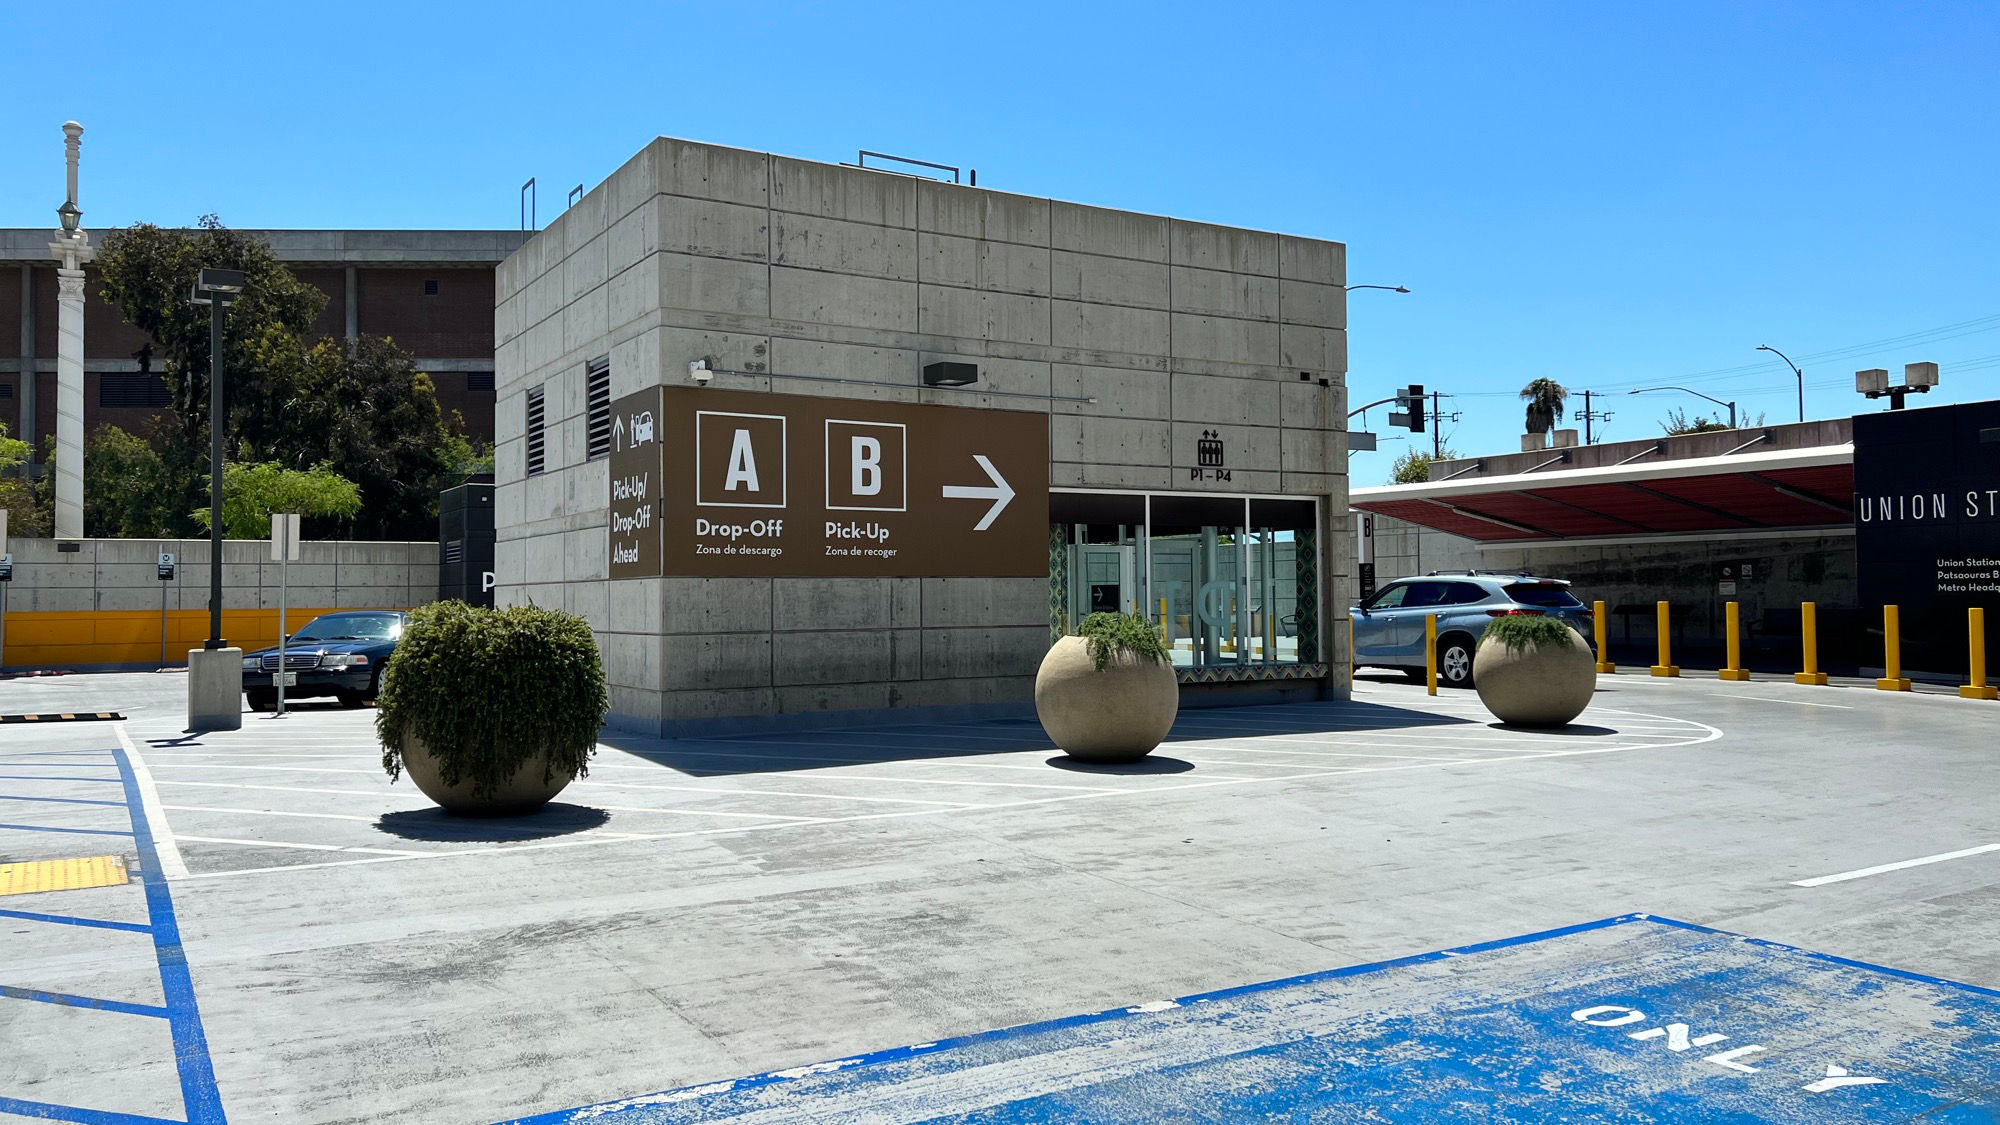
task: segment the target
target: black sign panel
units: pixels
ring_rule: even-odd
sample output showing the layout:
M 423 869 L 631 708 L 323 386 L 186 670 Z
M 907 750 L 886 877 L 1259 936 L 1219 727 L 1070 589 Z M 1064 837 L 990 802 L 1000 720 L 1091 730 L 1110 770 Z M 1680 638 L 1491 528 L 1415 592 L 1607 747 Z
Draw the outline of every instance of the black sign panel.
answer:
M 1917 410 L 1894 411 L 1855 416 L 1855 524 L 1860 600 L 1871 621 L 1879 622 L 1882 605 L 1898 605 L 1903 627 L 1904 667 L 1964 677 L 1967 671 L 1967 608 L 1986 608 L 1989 661 L 2000 652 L 2000 442 L 1987 435 L 2000 436 L 2000 401 Z

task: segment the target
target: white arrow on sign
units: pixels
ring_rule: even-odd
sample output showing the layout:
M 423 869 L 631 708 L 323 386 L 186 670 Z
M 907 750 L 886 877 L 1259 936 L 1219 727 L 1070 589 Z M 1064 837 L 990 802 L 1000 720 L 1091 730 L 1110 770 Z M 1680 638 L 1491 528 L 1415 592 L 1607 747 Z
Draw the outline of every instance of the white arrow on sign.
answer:
M 942 497 L 949 498 L 988 499 L 994 502 L 973 530 L 978 531 L 987 531 L 997 517 L 1013 499 L 1015 492 L 986 456 L 974 454 L 974 459 L 994 484 L 990 487 L 978 486 L 944 485 L 942 489 Z
M 622 451 L 624 447 L 625 428 L 622 414 L 615 414 L 613 419 L 614 441 L 614 451 Z

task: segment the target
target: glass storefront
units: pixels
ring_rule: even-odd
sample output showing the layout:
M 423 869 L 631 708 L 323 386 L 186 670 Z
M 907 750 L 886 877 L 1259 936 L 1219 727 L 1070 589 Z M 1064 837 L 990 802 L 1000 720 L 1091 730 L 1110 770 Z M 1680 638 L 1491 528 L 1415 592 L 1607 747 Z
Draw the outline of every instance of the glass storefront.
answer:
M 1178 669 L 1222 669 L 1315 664 L 1318 660 L 1316 505 L 1313 500 L 1173 494 L 1052 493 L 1051 560 L 1051 627 L 1071 632 L 1089 612 L 1139 613 L 1156 624 Z

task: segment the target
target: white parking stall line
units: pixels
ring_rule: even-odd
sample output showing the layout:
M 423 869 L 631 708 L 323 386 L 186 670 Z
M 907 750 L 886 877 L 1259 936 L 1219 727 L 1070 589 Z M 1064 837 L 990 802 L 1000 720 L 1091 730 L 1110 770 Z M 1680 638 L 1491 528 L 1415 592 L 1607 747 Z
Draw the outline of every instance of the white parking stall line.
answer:
M 374 790 L 352 790 L 336 788 L 258 784 L 243 782 L 211 782 L 184 780 L 177 778 L 162 778 L 158 783 L 165 786 L 212 788 L 251 791 L 305 793 L 319 795 L 359 796 L 375 798 L 401 798 L 422 802 L 428 800 L 413 789 L 400 791 L 390 786 Z
M 621 753 L 675 769 L 690 759 L 710 758 L 724 760 L 787 761 L 829 764 L 885 764 L 889 762 L 921 761 L 979 766 L 983 763 L 966 759 L 993 756 L 1005 752 L 993 751 L 954 752 L 945 751 L 919 758 L 886 758 L 882 755 L 852 754 L 786 754 L 767 751 L 737 750 L 688 749 L 660 753 L 656 756 L 640 751 L 626 750 Z M 1019 753 L 1047 753 L 1051 746 L 1020 750 Z M 614 762 L 613 768 L 626 769 L 641 768 Z
M 609 805 L 592 802 L 590 806 L 604 811 L 625 813 L 700 816 L 737 819 L 753 819 L 784 822 L 817 823 L 827 822 L 829 818 L 823 817 L 800 816 L 755 812 L 740 812 L 691 808 L 672 806 L 639 806 Z
M 368 768 L 308 766 L 295 766 L 225 763 L 156 762 L 156 768 L 171 769 L 216 769 L 303 773 L 382 774 L 380 767 Z
M 601 833 L 583 837 L 428 853 L 418 856 L 389 856 L 201 873 L 189 878 L 221 878 L 420 859 L 441 859 L 522 850 L 538 850 L 646 840 L 662 840 L 840 825 L 863 821 L 937 815 L 950 809 L 927 809 L 851 815 L 803 824 L 746 825 L 655 834 L 634 834 L 624 840 L 612 839 Z M 994 805 L 976 807 L 977 811 L 993 811 L 1072 801 L 1127 796 L 1150 796 L 1165 792 L 1261 783 L 1286 783 L 1317 777 L 1398 772 L 1465 764 L 1453 762 L 1425 762 L 1394 765 L 1345 767 L 1245 781 L 1208 780 L 1165 787 L 1023 799 Z M 1521 762 L 1629 750 L 1641 747 L 1612 747 L 1571 750 L 1552 750 L 1470 764 L 1492 766 L 1517 764 Z M 1719 730 L 1696 723 L 1705 733 L 1703 737 L 1689 739 L 1680 745 L 1695 745 L 1722 737 Z
M 373 816 L 284 810 L 172 804 L 163 804 L 160 808 L 173 811 L 272 816 L 318 819 L 326 819 L 373 823 L 379 820 L 379 815 Z
M 899 797 L 869 796 L 758 789 L 725 788 L 602 781 L 596 781 L 591 784 L 615 788 L 660 791 L 687 792 L 721 796 L 745 795 L 840 801 L 875 802 L 935 806 L 945 808 L 983 808 L 1000 806 Z
M 178 837 L 185 842 L 330 852 L 342 852 L 418 858 L 438 853 L 409 850 L 293 842 L 187 835 Z
M 174 880 L 190 874 L 179 849 L 176 837 L 161 807 L 156 787 L 145 758 L 128 734 L 124 722 L 113 723 L 113 732 L 123 750 L 139 794 L 141 808 L 153 839 L 155 853 L 163 879 Z
M 1375 753 L 1363 751 L 1314 749 L 1284 750 L 1230 746 L 1211 743 L 1178 743 L 1171 746 L 1190 746 L 1213 753 L 1249 754 L 1271 756 L 1320 758 L 1329 757 L 1348 757 L 1430 761 L 1476 761 L 1481 759 L 1447 758 L 1425 755 Z M 1273 767 L 1310 767 L 1308 762 L 1243 762 L 1229 761 L 1227 765 L 1267 765 Z
M 1742 699 L 1814 707 L 1836 709 L 1854 709 L 1850 706 L 1820 702 L 1745 695 L 1738 695 L 1727 693 L 1710 693 L 1712 697 L 1730 699 Z
M 2000 844 L 1988 844 L 1965 849 L 1896 862 L 1845 872 L 1796 881 L 1791 884 L 1798 887 L 1811 888 L 1929 864 L 1947 861 L 2000 850 Z

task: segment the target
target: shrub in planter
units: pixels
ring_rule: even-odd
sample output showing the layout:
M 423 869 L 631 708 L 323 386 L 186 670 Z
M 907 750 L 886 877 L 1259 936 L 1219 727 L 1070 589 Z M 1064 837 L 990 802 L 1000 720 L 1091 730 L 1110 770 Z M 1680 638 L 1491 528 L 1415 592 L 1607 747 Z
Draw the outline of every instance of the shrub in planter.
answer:
M 1589 648 L 1577 632 L 1558 618 L 1546 616 L 1508 615 L 1492 619 L 1483 632 L 1474 655 L 1473 684 L 1483 704 L 1502 722 L 1530 726 L 1559 726 L 1572 721 L 1588 706 L 1595 688 L 1595 662 Z
M 1141 616 L 1096 612 L 1081 622 L 1078 634 L 1060 638 L 1043 659 L 1036 679 L 1035 703 L 1043 727 L 1058 747 L 1079 760 L 1110 763 L 1136 761 L 1158 746 L 1170 730 L 1178 711 L 1178 686 L 1167 651 L 1153 625 Z
M 385 769 L 393 779 L 405 771 L 426 795 L 450 812 L 472 815 L 511 815 L 534 810 L 584 773 L 608 704 L 599 652 L 587 623 L 577 616 L 528 605 L 495 611 L 449 600 L 415 609 L 384 672 L 376 723 Z

